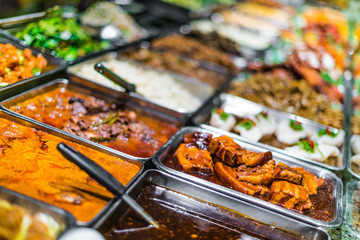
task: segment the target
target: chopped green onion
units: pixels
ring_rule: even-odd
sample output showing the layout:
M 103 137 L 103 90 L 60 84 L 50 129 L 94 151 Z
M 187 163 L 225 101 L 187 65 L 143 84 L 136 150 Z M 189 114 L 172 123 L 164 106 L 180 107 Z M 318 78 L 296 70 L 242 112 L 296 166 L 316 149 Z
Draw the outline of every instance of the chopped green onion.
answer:
M 243 119 L 237 124 L 243 127 L 247 130 L 249 130 L 256 125 L 255 122 L 250 119 L 246 118 Z
M 302 123 L 295 120 L 290 120 L 289 125 L 293 130 L 298 131 L 303 131 L 303 128 Z

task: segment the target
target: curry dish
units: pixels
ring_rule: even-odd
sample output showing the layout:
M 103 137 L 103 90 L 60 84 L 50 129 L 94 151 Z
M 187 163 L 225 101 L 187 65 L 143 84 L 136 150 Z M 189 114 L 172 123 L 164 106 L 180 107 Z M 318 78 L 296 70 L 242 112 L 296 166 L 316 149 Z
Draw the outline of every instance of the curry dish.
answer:
M 322 179 L 307 171 L 300 167 L 290 167 L 283 163 L 277 163 L 273 160 L 271 151 L 262 153 L 252 152 L 241 147 L 231 138 L 227 136 L 222 136 L 213 138 L 212 134 L 206 133 L 195 132 L 184 135 L 184 142 L 180 144 L 175 154 L 165 161 L 165 165 L 175 169 L 236 190 L 249 195 L 254 196 L 269 202 L 322 221 L 329 221 L 333 219 L 334 215 L 332 200 L 333 196 L 333 185 L 330 179 Z
M 0 118 L 0 185 L 29 196 L 64 209 L 72 213 L 78 221 L 90 221 L 108 202 L 85 193 L 78 189 L 85 189 L 101 195 L 105 196 L 109 199 L 113 197 L 108 191 L 91 178 L 74 164 L 67 160 L 57 151 L 56 147 L 58 143 L 63 142 L 73 147 L 102 166 L 120 181 L 125 186 L 140 170 L 140 166 L 106 154 L 60 138 L 55 136 L 26 126 L 20 125 L 4 118 Z
M 46 92 L 12 107 L 10 109 L 21 114 L 79 136 L 131 155 L 145 158 L 150 157 L 177 131 L 179 124 L 151 115 L 133 107 L 129 107 L 124 104 L 109 103 L 91 96 L 75 92 L 64 87 L 60 87 L 50 91 Z

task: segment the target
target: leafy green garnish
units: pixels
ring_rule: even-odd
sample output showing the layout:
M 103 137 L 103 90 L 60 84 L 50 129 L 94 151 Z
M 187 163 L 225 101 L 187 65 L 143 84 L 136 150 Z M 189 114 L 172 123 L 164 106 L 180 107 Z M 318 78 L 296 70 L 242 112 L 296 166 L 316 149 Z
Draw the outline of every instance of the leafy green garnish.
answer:
M 97 123 L 92 126 L 96 127 L 99 126 L 103 124 L 106 124 L 111 125 L 115 123 L 118 118 L 118 114 L 116 113 L 111 113 L 106 119 Z
M 36 76 L 40 74 L 41 74 L 41 72 L 40 68 L 35 67 L 32 71 L 33 75 Z
M 303 150 L 310 153 L 315 153 L 315 148 L 318 144 L 311 140 L 307 139 L 308 140 L 303 140 L 297 143 L 296 145 L 297 145 Z
M 217 113 L 218 109 L 219 108 L 215 106 L 215 107 L 212 108 L 211 113 L 213 114 Z
M 319 138 L 320 137 L 326 135 L 327 135 L 333 138 L 337 136 L 339 133 L 339 132 L 336 133 L 332 131 L 327 127 L 326 129 L 320 129 L 318 133 Z
M 323 70 L 320 74 L 323 79 L 327 82 L 331 84 L 335 85 L 339 86 L 337 85 L 343 84 L 344 81 L 342 77 L 338 77 L 340 78 L 336 80 L 331 77 L 328 72 L 324 71 Z
M 243 127 L 247 130 L 249 130 L 254 126 L 256 125 L 255 122 L 250 119 L 246 118 L 243 119 L 237 124 Z
M 295 120 L 290 120 L 289 125 L 293 130 L 298 131 L 302 131 L 304 129 L 301 122 L 299 122 Z
M 10 83 L 2 82 L 4 83 L 0 83 L 0 88 L 3 87 L 10 85 L 8 84 Z
M 268 112 L 263 111 L 258 114 L 259 115 L 264 118 L 267 119 L 268 119 Z
M 230 115 L 230 114 L 223 112 L 221 112 L 220 115 L 220 119 L 224 121 L 226 121 Z
M 90 137 L 90 141 L 97 142 L 95 143 L 105 142 L 114 141 L 115 139 L 116 138 L 106 137 Z
M 224 109 L 215 107 L 211 110 L 212 115 L 213 114 L 218 114 L 220 118 L 222 121 L 226 121 L 230 115 L 230 114 L 227 113 L 222 110 Z

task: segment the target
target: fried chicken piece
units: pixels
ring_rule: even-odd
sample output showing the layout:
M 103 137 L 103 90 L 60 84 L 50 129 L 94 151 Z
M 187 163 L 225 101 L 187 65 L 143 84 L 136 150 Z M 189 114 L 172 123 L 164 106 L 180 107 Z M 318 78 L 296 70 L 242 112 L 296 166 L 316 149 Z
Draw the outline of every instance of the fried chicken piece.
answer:
M 289 181 L 289 182 L 297 184 L 301 184 L 303 178 L 303 174 L 300 173 L 295 170 L 296 169 L 291 168 L 285 164 L 279 162 L 275 169 L 274 174 L 274 178 L 276 179 Z
M 220 160 L 231 166 L 239 165 L 244 164 L 248 166 L 256 166 L 268 160 L 272 159 L 272 152 L 258 153 L 252 152 L 242 148 L 229 136 L 219 136 L 221 137 L 214 138 L 210 141 L 209 148 L 209 152 L 214 155 Z
M 294 167 L 293 169 L 302 174 L 303 176 L 302 182 L 301 183 L 307 191 L 308 191 L 309 195 L 317 194 L 317 188 L 323 184 L 324 183 L 324 179 L 320 178 L 318 178 L 313 174 L 300 167 Z
M 206 150 L 197 148 L 196 146 L 191 146 L 193 145 L 188 146 L 187 144 L 181 144 L 178 148 L 176 152 L 176 155 L 178 162 L 185 172 L 189 172 L 194 171 L 205 173 L 213 173 L 214 171 L 213 166 L 213 162 L 209 152 Z
M 288 209 L 296 209 L 301 211 L 305 209 L 311 208 L 312 204 L 309 198 L 309 195 L 307 191 L 303 186 L 294 184 L 287 181 L 274 181 L 271 186 L 270 191 L 270 203 L 278 204 Z
M 236 176 L 238 180 L 249 183 L 259 185 L 259 184 L 266 185 L 270 185 L 274 178 L 273 177 L 275 169 L 275 160 L 271 160 L 261 166 L 253 167 L 251 168 L 244 165 L 238 166 Z
M 217 162 L 215 165 L 215 171 L 221 181 L 225 184 L 240 192 L 247 194 L 252 196 L 256 194 L 264 195 L 269 191 L 268 187 L 261 185 L 255 185 L 248 183 L 243 182 L 236 179 L 236 169 L 226 165 L 221 162 Z

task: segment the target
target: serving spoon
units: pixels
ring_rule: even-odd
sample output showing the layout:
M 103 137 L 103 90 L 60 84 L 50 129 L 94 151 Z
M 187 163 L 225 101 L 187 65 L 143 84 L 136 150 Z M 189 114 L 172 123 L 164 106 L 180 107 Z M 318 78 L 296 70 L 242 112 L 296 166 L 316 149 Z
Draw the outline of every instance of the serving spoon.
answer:
M 134 210 L 147 222 L 155 228 L 159 228 L 159 224 L 133 199 L 129 195 L 125 193 L 125 187 L 113 176 L 103 168 L 99 165 L 79 152 L 73 148 L 63 143 L 58 143 L 57 148 L 64 157 L 68 160 L 76 164 L 80 168 L 97 181 L 108 189 L 112 193 L 123 200 Z
M 136 87 L 135 85 L 128 82 L 124 79 L 106 67 L 101 63 L 97 63 L 94 65 L 94 69 L 101 74 L 110 80 L 124 88 L 126 92 L 135 92 L 136 94 Z

